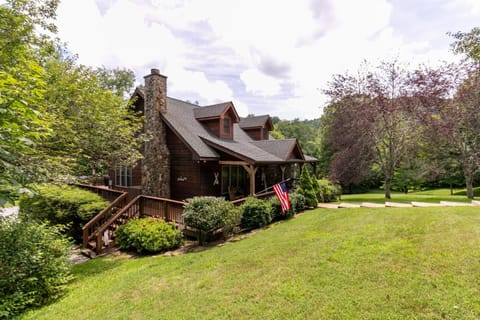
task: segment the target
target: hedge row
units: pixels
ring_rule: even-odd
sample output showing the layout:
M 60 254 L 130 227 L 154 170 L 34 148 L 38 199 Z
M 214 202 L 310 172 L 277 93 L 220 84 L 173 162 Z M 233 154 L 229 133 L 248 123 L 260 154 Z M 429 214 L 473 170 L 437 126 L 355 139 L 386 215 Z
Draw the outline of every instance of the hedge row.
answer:
M 21 219 L 41 222 L 45 222 L 51 225 L 60 225 L 64 226 L 66 235 L 73 238 L 78 241 L 82 238 L 82 226 L 102 210 L 108 206 L 108 202 L 95 193 L 72 186 L 47 184 L 35 187 L 33 194 L 26 194 L 21 196 L 19 204 L 20 208 L 19 215 Z
M 240 206 L 236 207 L 230 202 L 222 198 L 208 197 L 196 197 L 187 200 L 184 210 L 184 221 L 185 225 L 197 230 L 199 235 L 198 239 L 201 244 L 205 241 L 207 234 L 221 229 L 224 237 L 242 228 L 249 229 L 260 227 L 267 225 L 273 221 L 291 217 L 297 213 L 304 210 L 305 202 L 303 195 L 296 193 L 290 194 L 291 209 L 283 213 L 278 199 L 275 197 L 265 200 L 250 197 Z

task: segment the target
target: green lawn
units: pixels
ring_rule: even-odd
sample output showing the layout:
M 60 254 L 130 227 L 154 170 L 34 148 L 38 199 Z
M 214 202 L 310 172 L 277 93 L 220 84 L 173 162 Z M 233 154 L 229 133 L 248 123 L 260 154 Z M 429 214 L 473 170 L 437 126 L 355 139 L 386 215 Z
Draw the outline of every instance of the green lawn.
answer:
M 76 279 L 69 287 L 67 294 L 58 302 L 25 315 L 21 319 L 357 319 L 480 319 L 480 209 L 473 207 L 435 208 L 318 209 L 306 212 L 288 221 L 274 225 L 243 240 L 199 252 L 173 257 L 158 256 L 127 259 L 109 257 L 96 259 L 74 267 Z
M 432 190 L 410 192 L 407 194 L 399 192 L 391 192 L 391 199 L 386 200 L 390 202 L 409 203 L 413 201 L 424 202 L 438 203 L 441 201 L 470 202 L 472 202 L 464 195 L 450 195 L 450 189 L 436 189 Z M 367 193 L 359 194 L 348 194 L 342 195 L 340 202 L 357 203 L 366 202 L 385 203 L 384 190 L 372 190 Z

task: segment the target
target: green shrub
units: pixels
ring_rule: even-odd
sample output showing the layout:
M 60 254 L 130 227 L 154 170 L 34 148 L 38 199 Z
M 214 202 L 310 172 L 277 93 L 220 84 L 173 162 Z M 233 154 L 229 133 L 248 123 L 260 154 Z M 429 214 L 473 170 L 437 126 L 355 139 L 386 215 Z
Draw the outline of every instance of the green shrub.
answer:
M 199 243 L 202 244 L 205 240 L 207 233 L 212 232 L 221 228 L 224 236 L 226 236 L 232 232 L 234 232 L 240 223 L 241 217 L 241 212 L 230 202 L 222 198 L 210 197 L 207 196 L 203 197 L 196 197 L 187 200 L 187 204 L 185 205 L 183 218 L 186 225 L 197 230 Z
M 319 194 L 318 192 L 320 202 L 332 202 L 337 200 L 341 193 L 341 187 L 337 185 L 333 184 L 333 183 L 326 179 L 322 179 L 320 180 L 316 180 L 319 187 Z
M 290 209 L 286 211 L 282 214 L 281 205 L 277 197 L 270 197 L 269 201 L 272 207 L 272 216 L 273 220 L 279 220 L 289 218 L 293 216 L 298 213 L 303 211 L 305 207 L 305 199 L 303 195 L 295 192 L 289 194 L 290 205 Z
M 291 206 L 295 211 L 295 213 L 298 213 L 304 211 L 305 207 L 305 198 L 302 194 L 295 192 L 294 192 L 290 194 L 289 199 L 290 197 Z
M 317 207 L 318 203 L 317 195 L 312 182 L 308 169 L 304 166 L 303 165 L 296 192 L 302 194 L 305 198 L 305 205 L 309 207 Z
M 115 233 L 117 243 L 120 248 L 126 250 L 133 250 L 139 253 L 154 253 L 176 248 L 180 246 L 182 242 L 182 234 L 174 225 L 161 220 L 150 218 L 144 218 L 142 219 L 133 219 L 118 228 Z
M 3 206 L 7 204 L 7 203 L 14 204 L 17 199 L 18 201 L 19 193 L 19 188 L 11 185 L 9 184 L 0 184 L 0 206 Z
M 241 226 L 245 228 L 253 228 L 260 227 L 264 226 L 268 224 L 272 221 L 272 204 L 268 201 L 266 201 L 251 197 L 249 197 L 240 207 L 242 214 Z
M 82 235 L 82 226 L 102 210 L 108 206 L 108 202 L 95 193 L 72 186 L 58 185 L 49 184 L 36 187 L 34 195 L 22 195 L 20 199 L 20 208 L 19 215 L 21 219 L 47 222 L 51 225 L 61 225 L 65 226 L 65 233 L 76 240 L 80 240 Z
M 29 308 L 41 306 L 50 302 L 60 295 L 64 286 L 70 279 L 70 264 L 68 260 L 70 253 L 70 246 L 67 240 L 63 238 L 58 227 L 51 227 L 33 222 L 16 221 L 12 219 L 0 219 L 0 318 L 9 318 Z

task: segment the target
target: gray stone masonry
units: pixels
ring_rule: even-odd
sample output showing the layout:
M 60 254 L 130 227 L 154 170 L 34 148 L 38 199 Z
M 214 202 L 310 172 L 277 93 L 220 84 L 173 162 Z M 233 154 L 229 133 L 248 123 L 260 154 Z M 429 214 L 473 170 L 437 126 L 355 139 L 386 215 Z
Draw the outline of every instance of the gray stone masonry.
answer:
M 144 150 L 144 158 L 142 162 L 142 194 L 159 197 L 170 198 L 170 160 L 168 147 L 167 147 L 165 123 L 161 120 L 161 113 L 167 113 L 167 107 L 166 103 L 167 93 L 167 77 L 160 74 L 158 69 L 152 69 L 151 74 L 144 77 L 145 81 L 145 103 L 144 107 L 145 125 L 146 132 L 150 135 L 151 139 L 145 143 Z

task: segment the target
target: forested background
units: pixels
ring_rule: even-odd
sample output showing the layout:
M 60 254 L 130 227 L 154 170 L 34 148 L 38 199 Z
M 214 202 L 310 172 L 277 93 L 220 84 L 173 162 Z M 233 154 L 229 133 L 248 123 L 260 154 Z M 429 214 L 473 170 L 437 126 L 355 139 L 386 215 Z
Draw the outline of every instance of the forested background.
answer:
M 469 32 L 450 33 L 453 39 L 451 49 L 462 58 L 460 63 L 444 63 L 436 67 L 422 65 L 416 66 L 402 62 L 398 59 L 388 60 L 375 64 L 365 61 L 355 73 L 336 74 L 323 91 L 331 98 L 320 119 L 284 121 L 274 118 L 275 131 L 271 135 L 280 138 L 297 138 L 306 154 L 319 158 L 318 174 L 341 184 L 346 192 L 364 191 L 370 188 L 384 187 L 387 199 L 391 189 L 405 191 L 430 187 L 466 187 L 468 197 L 473 198 L 473 185 L 478 182 L 480 161 L 480 29 L 475 28 Z

